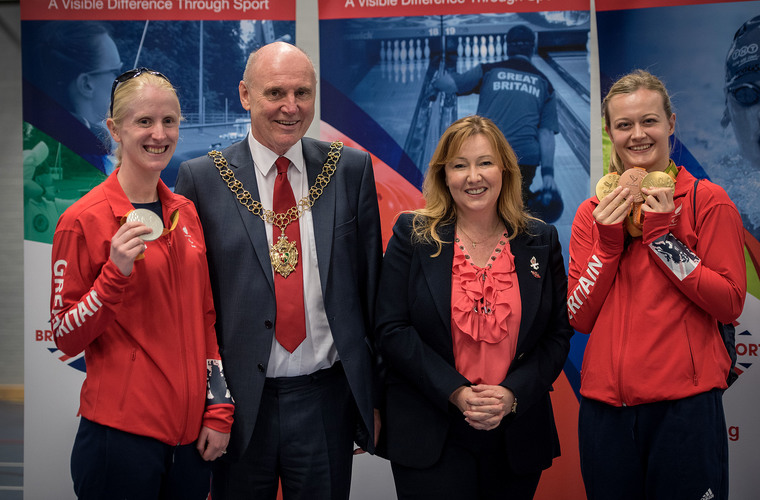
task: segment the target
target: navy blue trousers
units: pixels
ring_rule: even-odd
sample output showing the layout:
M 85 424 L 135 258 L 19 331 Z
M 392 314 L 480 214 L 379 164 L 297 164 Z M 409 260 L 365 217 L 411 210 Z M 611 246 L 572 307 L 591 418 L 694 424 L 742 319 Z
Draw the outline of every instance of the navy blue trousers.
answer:
M 212 496 L 213 500 L 275 500 L 280 480 L 284 500 L 349 500 L 353 454 L 353 441 L 356 434 L 357 410 L 344 371 L 337 362 L 333 367 L 310 375 L 266 379 L 251 444 L 236 463 L 228 455 L 216 461 L 213 467 Z
M 152 438 L 129 433 L 98 424 L 82 417 L 71 455 L 71 470 L 75 493 L 80 500 L 126 499 L 133 500 L 206 500 L 210 487 L 210 464 L 202 459 L 194 444 L 170 446 Z
M 540 470 L 527 474 L 517 474 L 512 471 L 506 454 L 503 425 L 491 431 L 475 430 L 467 423 L 461 413 L 452 407 L 449 415 L 450 429 L 439 460 L 430 467 L 420 469 L 403 466 L 395 462 L 391 463 L 398 500 L 529 500 L 534 497 L 542 472 Z
M 721 390 L 714 390 L 688 398 L 626 407 L 616 407 L 582 397 L 579 416 L 579 443 L 581 468 L 588 500 L 728 500 L 728 439 Z

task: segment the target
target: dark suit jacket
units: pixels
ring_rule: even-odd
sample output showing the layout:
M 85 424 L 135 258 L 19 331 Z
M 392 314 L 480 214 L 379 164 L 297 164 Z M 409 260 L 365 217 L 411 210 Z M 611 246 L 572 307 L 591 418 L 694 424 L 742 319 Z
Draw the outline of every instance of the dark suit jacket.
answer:
M 387 366 L 385 418 L 383 424 L 388 458 L 405 466 L 421 468 L 430 466 L 438 460 L 449 428 L 450 396 L 455 389 L 471 383 L 455 369 L 451 332 L 451 282 L 454 224 L 440 228 L 440 235 L 446 243 L 438 257 L 430 257 L 436 250 L 434 245 L 411 243 L 411 214 L 403 214 L 397 222 L 383 261 L 376 313 L 379 350 Z M 515 357 L 502 384 L 514 392 L 518 400 L 517 415 L 508 415 L 503 421 L 506 448 L 510 464 L 515 472 L 524 473 L 547 469 L 560 450 L 549 394 L 551 386 L 563 368 L 569 349 L 569 340 L 573 333 L 568 321 L 566 310 L 567 279 L 556 228 L 542 223 L 534 223 L 530 229 L 531 235 L 521 234 L 510 241 L 521 295 L 522 313 Z M 537 270 L 530 266 L 533 256 L 538 264 Z
M 180 166 L 175 191 L 184 195 L 195 203 L 204 231 L 217 319 L 216 330 L 226 378 L 236 404 L 229 451 L 233 459 L 241 455 L 248 446 L 256 422 L 274 331 L 276 309 L 273 276 L 264 222 L 245 208 L 233 195 L 209 157 L 205 156 L 185 162 Z M 361 418 L 361 428 L 366 431 L 373 429 L 374 384 L 373 379 L 372 330 L 373 310 L 382 252 L 382 246 L 378 204 L 371 160 L 367 153 L 345 147 L 332 179 L 312 208 L 319 272 L 325 309 L 335 343 Z M 236 177 L 257 201 L 259 196 L 251 153 L 247 139 L 227 147 L 223 153 Z M 310 186 L 321 170 L 330 148 L 329 143 L 303 138 L 302 147 Z M 373 442 L 358 442 L 366 451 L 374 451 Z

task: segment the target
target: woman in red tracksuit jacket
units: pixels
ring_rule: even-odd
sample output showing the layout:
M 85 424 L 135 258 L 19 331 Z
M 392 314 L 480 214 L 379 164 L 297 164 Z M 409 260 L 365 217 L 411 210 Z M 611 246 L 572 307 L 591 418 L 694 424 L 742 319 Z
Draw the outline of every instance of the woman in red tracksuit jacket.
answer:
M 646 200 L 636 206 L 635 189 L 620 185 L 599 201 L 595 196 L 581 204 L 573 221 L 570 248 L 568 311 L 573 328 L 590 335 L 582 363 L 579 432 L 582 473 L 589 500 L 728 498 L 728 446 L 722 402 L 730 361 L 716 322 L 732 323 L 742 311 L 746 289 L 742 223 L 738 211 L 723 189 L 706 180 L 698 182 L 684 167 L 676 167 L 669 157 L 669 136 L 674 132 L 675 118 L 666 89 L 659 79 L 639 69 L 614 83 L 603 103 L 605 126 L 613 147 L 610 170 L 621 174 L 635 167 L 667 173 L 675 182 L 675 187 L 641 188 Z
M 87 373 L 80 395 L 80 425 L 70 460 L 75 491 L 79 498 L 180 499 L 206 499 L 209 490 L 210 472 L 209 462 L 224 454 L 232 424 L 233 402 L 225 383 L 214 327 L 215 319 L 202 230 L 196 211 L 188 199 L 172 193 L 159 178 L 176 148 L 181 113 L 176 92 L 167 78 L 158 72 L 142 68 L 124 73 L 114 82 L 108 128 L 117 144 L 118 170 L 63 213 L 55 232 L 53 248 L 52 322 L 56 345 L 70 356 L 84 351 Z

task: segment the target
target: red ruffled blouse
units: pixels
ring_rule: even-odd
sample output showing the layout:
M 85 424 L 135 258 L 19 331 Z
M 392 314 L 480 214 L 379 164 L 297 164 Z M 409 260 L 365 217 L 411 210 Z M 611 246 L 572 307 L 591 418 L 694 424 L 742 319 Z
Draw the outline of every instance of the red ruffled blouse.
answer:
M 458 371 L 474 384 L 497 385 L 503 381 L 514 357 L 521 318 L 521 302 L 513 255 L 505 232 L 496 246 L 486 266 L 481 268 L 473 264 L 458 235 L 455 240 L 452 270 L 451 327 L 454 350 L 455 364 Z

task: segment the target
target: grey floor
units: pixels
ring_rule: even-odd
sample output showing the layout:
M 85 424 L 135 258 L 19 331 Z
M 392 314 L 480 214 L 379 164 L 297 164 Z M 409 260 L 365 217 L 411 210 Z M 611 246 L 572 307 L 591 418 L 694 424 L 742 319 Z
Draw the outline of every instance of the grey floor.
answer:
M 23 496 L 23 403 L 0 401 L 0 500 L 21 500 Z

